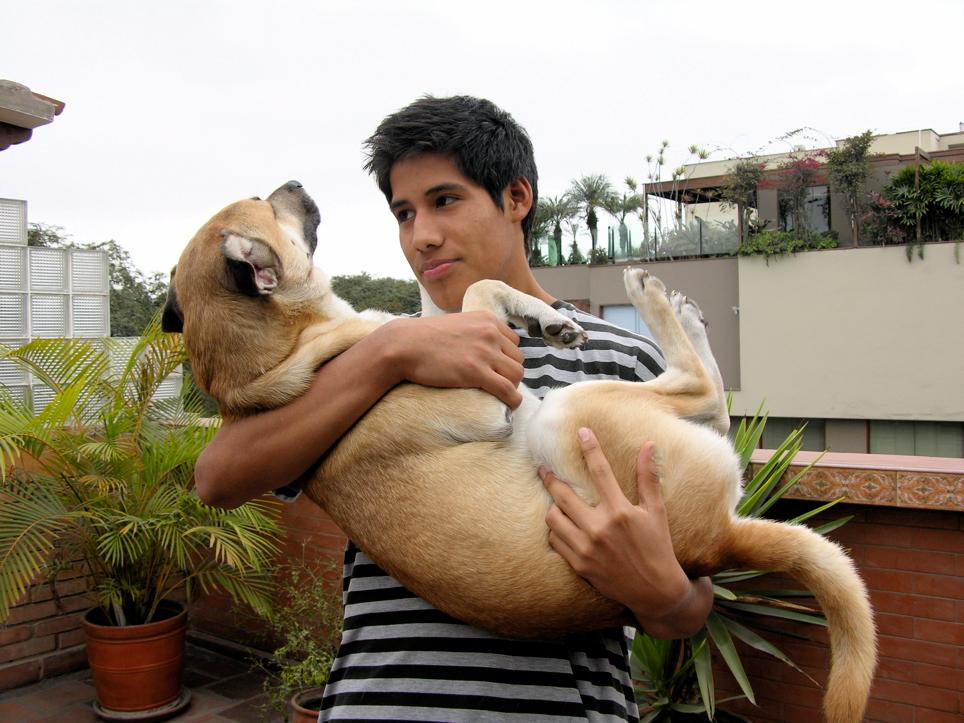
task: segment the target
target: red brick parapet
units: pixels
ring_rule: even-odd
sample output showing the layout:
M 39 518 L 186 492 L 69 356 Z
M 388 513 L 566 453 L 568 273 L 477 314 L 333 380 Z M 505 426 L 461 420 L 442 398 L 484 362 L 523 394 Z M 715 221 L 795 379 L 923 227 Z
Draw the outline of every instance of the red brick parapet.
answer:
M 831 501 L 845 495 L 848 502 L 855 504 L 953 511 L 964 511 L 964 459 L 952 458 L 846 453 L 831 453 L 799 452 L 788 472 L 790 476 L 797 474 L 802 468 L 816 460 L 814 466 L 786 496 L 795 499 Z M 755 469 L 766 463 L 773 454 L 773 450 L 755 450 L 751 458 L 751 466 Z

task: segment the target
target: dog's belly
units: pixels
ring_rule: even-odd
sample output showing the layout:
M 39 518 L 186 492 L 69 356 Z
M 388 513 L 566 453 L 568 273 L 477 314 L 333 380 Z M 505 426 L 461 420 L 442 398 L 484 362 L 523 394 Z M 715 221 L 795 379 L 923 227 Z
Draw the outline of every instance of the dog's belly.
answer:
M 373 408 L 329 454 L 307 491 L 362 549 L 408 588 L 454 617 L 491 631 L 516 637 L 556 637 L 565 633 L 607 627 L 629 621 L 625 608 L 597 594 L 549 545 L 545 515 L 550 504 L 529 449 L 515 440 L 456 443 L 449 437 L 452 426 L 486 428 L 478 416 L 465 417 L 468 410 L 502 416 L 501 407 L 481 392 L 401 387 Z M 535 430 L 572 438 L 569 444 L 554 442 L 548 458 L 539 460 L 558 470 L 564 469 L 589 498 L 594 497 L 575 437 L 577 426 L 591 426 L 610 455 L 618 479 L 635 502 L 635 457 L 641 440 L 653 439 L 659 447 L 676 447 L 671 435 L 653 426 L 654 410 L 637 409 L 623 425 L 603 424 L 615 409 L 605 403 L 584 408 L 573 402 L 574 414 L 556 415 L 557 425 L 547 425 L 535 414 Z M 684 470 L 677 466 L 669 476 L 670 488 Z M 682 508 L 668 495 L 667 509 Z M 720 510 L 720 498 L 706 505 Z M 690 528 L 684 525 L 678 536 L 685 538 Z M 702 523 L 692 530 L 707 533 Z

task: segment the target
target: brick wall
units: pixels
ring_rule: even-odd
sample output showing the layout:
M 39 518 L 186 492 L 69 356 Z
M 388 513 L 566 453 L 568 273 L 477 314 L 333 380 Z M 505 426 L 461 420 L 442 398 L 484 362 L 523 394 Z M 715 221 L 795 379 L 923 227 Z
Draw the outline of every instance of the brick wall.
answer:
M 75 574 L 61 574 L 55 587 L 45 584 L 32 587 L 22 602 L 13 608 L 5 624 L 0 627 L 0 691 L 26 684 L 86 666 L 85 636 L 81 626 L 81 618 L 84 612 L 91 607 L 83 578 Z
M 876 615 L 879 638 L 880 660 L 866 720 L 908 723 L 931 723 L 960 721 L 964 712 L 964 579 L 964 512 L 840 505 L 823 519 L 830 520 L 852 513 L 855 518 L 831 536 L 850 550 L 868 587 Z M 741 653 L 757 697 L 758 708 L 744 701 L 727 703 L 723 706 L 754 721 L 807 722 L 819 720 L 822 690 L 804 675 L 764 655 L 742 647 Z M 826 634 L 809 626 L 774 624 L 784 633 L 768 637 L 822 686 L 829 663 Z M 735 694 L 738 690 L 730 675 L 717 664 L 718 683 L 725 681 L 717 697 Z M 808 505 L 787 502 L 776 508 L 778 515 L 794 516 Z M 785 633 L 809 636 L 813 641 L 799 641 Z

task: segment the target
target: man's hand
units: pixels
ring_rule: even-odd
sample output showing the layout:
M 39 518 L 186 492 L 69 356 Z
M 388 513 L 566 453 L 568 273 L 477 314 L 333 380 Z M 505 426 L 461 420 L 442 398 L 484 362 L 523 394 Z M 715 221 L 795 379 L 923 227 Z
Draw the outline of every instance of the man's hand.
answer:
M 695 633 L 706 620 L 713 603 L 712 585 L 706 577 L 694 582 L 688 579 L 675 557 L 658 479 L 652 465 L 654 446 L 651 442 L 644 444 L 639 453 L 637 469 L 639 504 L 634 506 L 622 491 L 594 435 L 587 429 L 579 429 L 583 454 L 600 499 L 596 507 L 589 506 L 564 482 L 545 470 L 539 472 L 555 503 L 546 516 L 552 547 L 583 577 L 605 596 L 623 604 L 632 611 L 642 628 L 650 635 L 666 639 L 686 637 Z
M 508 326 L 500 322 L 490 312 L 478 311 L 431 317 L 396 319 L 374 332 L 384 335 L 391 348 L 391 354 L 401 379 L 426 386 L 449 388 L 479 388 L 495 396 L 513 409 L 521 403 L 522 397 L 517 388 L 523 377 L 522 354 L 518 348 L 519 338 Z

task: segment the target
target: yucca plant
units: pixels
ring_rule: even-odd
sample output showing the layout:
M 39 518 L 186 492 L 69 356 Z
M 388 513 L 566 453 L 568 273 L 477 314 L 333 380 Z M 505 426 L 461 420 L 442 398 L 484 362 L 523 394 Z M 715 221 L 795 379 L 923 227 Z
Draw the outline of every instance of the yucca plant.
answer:
M 113 340 L 37 339 L 17 349 L 0 349 L 0 359 L 27 370 L 53 393 L 52 400 L 38 413 L 0 387 L 0 623 L 31 584 L 54 580 L 64 568 L 78 569 L 87 577 L 89 593 L 112 625 L 133 625 L 153 621 L 161 601 L 183 588 L 189 600 L 198 592 L 220 589 L 263 614 L 270 608 L 270 562 L 277 549 L 277 522 L 272 505 L 256 501 L 229 511 L 203 505 L 191 487 L 192 471 L 197 457 L 216 429 L 199 415 L 202 400 L 196 390 L 187 386 L 176 399 L 157 399 L 160 384 L 186 360 L 180 335 L 164 334 L 155 320 L 119 365 Z
M 712 659 L 713 647 L 727 666 L 742 690 L 742 696 L 755 703 L 753 688 L 744 670 L 734 638 L 798 670 L 792 660 L 774 645 L 749 627 L 755 618 L 760 622 L 768 618 L 786 619 L 826 627 L 826 621 L 820 611 L 794 601 L 812 596 L 805 590 L 777 590 L 748 593 L 731 590 L 734 583 L 763 577 L 770 573 L 759 571 L 726 570 L 712 576 L 715 598 L 714 607 L 702 630 L 687 640 L 664 641 L 638 632 L 633 641 L 631 663 L 637 686 L 637 699 L 644 710 L 648 710 L 641 723 L 670 720 L 683 714 L 715 720 L 717 704 L 733 699 L 716 700 Z M 803 428 L 797 428 L 784 440 L 767 463 L 757 470 L 747 482 L 736 510 L 741 517 L 762 517 L 812 468 L 813 462 L 785 481 L 785 475 L 802 444 Z M 751 419 L 742 419 L 732 439 L 744 473 L 763 433 L 768 417 L 758 411 Z M 802 523 L 840 502 L 842 498 L 807 511 L 789 522 Z M 852 517 L 845 517 L 812 529 L 824 535 L 844 524 Z

